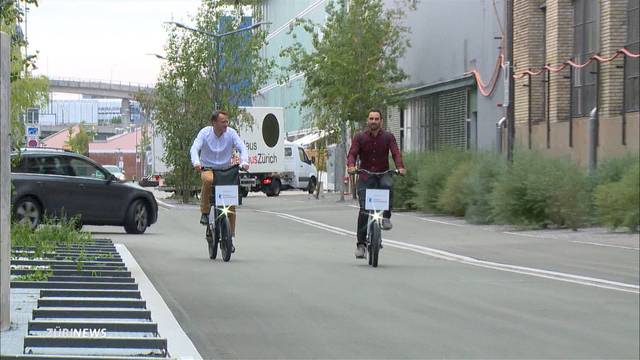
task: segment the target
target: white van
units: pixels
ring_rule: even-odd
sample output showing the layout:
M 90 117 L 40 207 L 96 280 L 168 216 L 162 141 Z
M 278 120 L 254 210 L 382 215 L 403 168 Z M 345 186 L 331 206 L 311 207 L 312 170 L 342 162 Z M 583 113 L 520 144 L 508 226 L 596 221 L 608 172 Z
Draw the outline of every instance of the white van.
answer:
M 291 177 L 288 182 L 287 185 L 293 188 L 309 190 L 310 194 L 315 189 L 317 182 L 317 170 L 315 166 L 309 158 L 304 149 L 300 146 L 294 143 L 286 141 L 285 144 L 284 156 L 285 162 L 285 172 L 291 174 Z

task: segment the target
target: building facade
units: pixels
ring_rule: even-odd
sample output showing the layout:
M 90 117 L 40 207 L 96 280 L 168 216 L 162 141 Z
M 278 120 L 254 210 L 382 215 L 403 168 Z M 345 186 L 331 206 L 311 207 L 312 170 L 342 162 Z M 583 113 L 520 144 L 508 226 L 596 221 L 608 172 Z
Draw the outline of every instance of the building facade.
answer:
M 640 115 L 640 59 L 636 57 L 640 49 L 640 0 L 514 0 L 514 59 L 516 140 L 519 147 L 542 150 L 551 154 L 569 156 L 581 164 L 586 164 L 589 144 L 588 121 L 590 112 L 595 108 L 599 119 L 598 140 L 598 157 L 602 159 L 617 156 L 629 152 L 637 153 L 639 149 Z
M 70 124 L 77 124 L 83 122 L 87 124 L 104 125 L 127 125 L 131 123 L 139 124 L 142 120 L 142 116 L 140 104 L 136 101 L 125 101 L 118 99 L 76 99 L 74 100 L 50 100 L 46 107 L 40 110 L 39 117 L 39 121 L 40 125 L 49 126 L 56 126 Z
M 410 30 L 409 37 L 411 44 L 400 64 L 409 77 L 402 86 L 408 89 L 402 93 L 403 106 L 387 108 L 387 128 L 394 133 L 403 151 L 422 151 L 435 150 L 445 147 L 453 147 L 473 150 L 494 147 L 496 142 L 496 123 L 505 115 L 501 105 L 504 101 L 502 70 L 502 50 L 503 46 L 504 2 L 488 0 L 453 1 L 449 0 L 432 0 L 428 1 L 417 1 L 415 10 L 407 12 L 406 23 Z M 395 0 L 386 0 L 387 6 L 394 6 Z
M 271 22 L 267 26 L 268 35 L 267 37 L 268 45 L 263 49 L 262 56 L 273 59 L 279 67 L 288 65 L 287 59 L 279 57 L 280 51 L 298 41 L 307 49 L 311 49 L 311 37 L 300 28 L 295 29 L 292 35 L 288 33 L 297 19 L 308 19 L 316 23 L 323 24 L 326 20 L 325 6 L 329 0 L 264 0 L 258 10 L 261 21 Z M 309 132 L 313 125 L 304 111 L 301 112 L 295 104 L 303 99 L 304 79 L 304 74 L 292 74 L 288 82 L 280 85 L 274 75 L 258 92 L 254 98 L 254 106 L 284 107 L 284 121 L 285 131 L 288 137 L 296 137 Z

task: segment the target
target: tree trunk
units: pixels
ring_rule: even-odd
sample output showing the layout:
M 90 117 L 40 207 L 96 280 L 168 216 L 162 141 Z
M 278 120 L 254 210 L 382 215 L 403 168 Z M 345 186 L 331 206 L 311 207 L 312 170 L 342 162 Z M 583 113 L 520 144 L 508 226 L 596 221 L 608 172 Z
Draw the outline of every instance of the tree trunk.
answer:
M 187 203 L 189 203 L 190 197 L 190 190 L 191 192 L 190 186 L 189 175 L 185 169 L 181 169 L 181 176 L 182 182 L 181 180 L 182 194 L 182 202 L 186 204 Z

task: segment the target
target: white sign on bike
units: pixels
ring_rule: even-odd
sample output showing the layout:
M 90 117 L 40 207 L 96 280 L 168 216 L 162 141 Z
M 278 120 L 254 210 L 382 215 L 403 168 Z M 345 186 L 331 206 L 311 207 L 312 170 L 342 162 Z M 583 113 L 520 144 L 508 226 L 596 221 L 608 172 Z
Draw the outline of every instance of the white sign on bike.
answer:
M 220 185 L 215 187 L 215 197 L 216 201 L 215 202 L 217 206 L 233 206 L 238 205 L 239 201 L 238 200 L 238 185 Z
M 389 190 L 385 189 L 367 189 L 365 196 L 365 209 L 368 210 L 383 211 L 389 209 Z

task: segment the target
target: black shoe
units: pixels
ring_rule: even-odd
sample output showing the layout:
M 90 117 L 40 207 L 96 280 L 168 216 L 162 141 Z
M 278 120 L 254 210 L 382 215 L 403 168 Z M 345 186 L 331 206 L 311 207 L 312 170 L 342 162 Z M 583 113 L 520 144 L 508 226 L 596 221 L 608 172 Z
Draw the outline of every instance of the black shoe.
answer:
M 208 214 L 204 214 L 204 212 L 201 216 L 200 220 L 200 224 L 204 225 L 208 225 L 209 223 L 209 218 Z
M 383 218 L 381 224 L 381 228 L 384 230 L 391 230 L 392 228 L 392 224 L 389 218 Z

